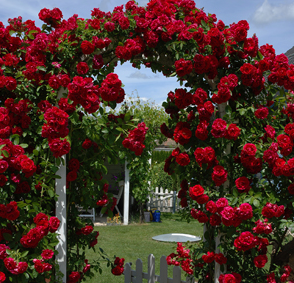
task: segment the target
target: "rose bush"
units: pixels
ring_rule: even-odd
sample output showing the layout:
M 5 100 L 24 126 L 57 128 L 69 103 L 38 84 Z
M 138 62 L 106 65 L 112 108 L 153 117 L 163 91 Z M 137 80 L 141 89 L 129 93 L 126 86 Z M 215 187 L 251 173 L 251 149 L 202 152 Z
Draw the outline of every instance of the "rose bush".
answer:
M 95 7 L 91 12 L 91 19 L 82 19 L 75 14 L 66 21 L 58 8 L 40 10 L 39 17 L 44 23 L 40 29 L 31 19 L 23 22 L 21 17 L 9 19 L 7 27 L 0 21 L 0 102 L 0 145 L 1 167 L 0 184 L 1 195 L 0 200 L 1 281 L 7 278 L 11 282 L 39 282 L 55 273 L 57 266 L 47 249 L 55 253 L 56 233 L 59 223 L 55 215 L 55 184 L 56 174 L 65 154 L 68 163 L 67 182 L 68 282 L 78 282 L 92 275 L 91 268 L 99 270 L 99 263 L 89 264 L 84 253 L 86 247 L 94 248 L 98 235 L 88 221 L 79 219 L 78 207 L 102 206 L 102 212 L 111 211 L 115 203 L 105 184 L 103 177 L 107 170 L 104 164 L 106 157 L 109 161 L 117 159 L 117 148 L 122 151 L 127 148 L 140 156 L 145 145 L 146 124 L 142 123 L 136 127 L 129 113 L 115 119 L 107 114 L 108 106 L 114 109 L 125 97 L 122 83 L 114 71 L 117 61 L 123 63 L 128 60 L 138 69 L 142 64 L 167 76 L 177 76 L 181 87 L 168 93 L 167 101 L 163 105 L 170 118 L 161 128 L 163 134 L 177 142 L 179 146 L 165 162 L 165 171 L 172 175 L 176 175 L 182 180 L 179 195 L 185 218 L 193 217 L 206 225 L 202 247 L 186 250 L 179 244 L 177 252 L 168 258 L 168 263 L 180 265 L 189 274 L 194 274 L 199 282 L 211 282 L 217 279 L 221 282 L 285 282 L 291 273 L 290 267 L 276 261 L 284 241 L 286 233 L 293 220 L 293 129 L 294 109 L 293 105 L 294 69 L 284 54 L 276 55 L 272 45 L 259 46 L 257 36 L 248 37 L 249 25 L 245 19 L 227 26 L 213 14 L 207 14 L 190 0 L 151 0 L 144 9 L 131 0 L 108 14 Z M 123 259 L 116 259 L 111 270 L 117 275 L 122 273 Z M 223 274 L 213 273 L 219 266 Z M 270 261 L 269 267 L 265 268 L 266 261 Z

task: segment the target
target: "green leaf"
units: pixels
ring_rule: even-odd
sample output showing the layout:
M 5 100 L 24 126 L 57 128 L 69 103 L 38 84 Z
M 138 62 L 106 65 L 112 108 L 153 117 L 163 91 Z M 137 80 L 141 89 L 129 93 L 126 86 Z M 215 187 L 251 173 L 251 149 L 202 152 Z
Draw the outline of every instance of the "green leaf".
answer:
M 21 257 L 24 257 L 30 252 L 27 250 L 21 253 Z
M 227 105 L 225 108 L 225 112 L 228 114 L 232 113 L 232 109 L 231 109 L 230 105 Z
M 28 144 L 21 144 L 19 145 L 23 148 L 27 148 L 28 146 Z
M 246 111 L 243 107 L 242 109 L 238 109 L 239 112 L 242 117 L 245 113 Z
M 109 133 L 108 128 L 104 128 L 103 130 L 102 128 L 102 133 L 106 133 L 105 134 Z
M 1 151 L 4 156 L 8 158 L 9 157 L 9 153 L 5 150 L 3 150 Z
M 258 199 L 254 199 L 253 201 L 253 205 L 258 208 L 260 205 L 260 201 Z
M 46 72 L 46 67 L 42 66 L 37 66 L 37 68 L 38 70 Z
M 52 189 L 48 189 L 48 193 L 51 198 L 53 198 L 55 194 L 53 190 Z
M 13 239 L 12 235 L 7 233 L 4 233 L 2 234 L 5 240 L 8 241 L 12 241 Z
M 19 143 L 19 136 L 17 135 L 14 140 L 13 143 L 16 145 L 20 144 Z
M 39 155 L 39 151 L 35 149 L 34 148 L 33 153 L 36 157 L 37 156 Z

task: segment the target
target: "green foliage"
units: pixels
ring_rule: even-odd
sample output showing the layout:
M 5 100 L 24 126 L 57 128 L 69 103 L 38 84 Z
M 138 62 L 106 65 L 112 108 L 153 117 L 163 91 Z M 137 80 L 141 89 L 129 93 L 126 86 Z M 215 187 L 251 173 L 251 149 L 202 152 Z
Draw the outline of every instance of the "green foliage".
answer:
M 157 163 L 153 164 L 153 165 L 150 172 L 150 177 L 151 185 L 152 189 L 157 188 L 155 187 L 162 188 L 165 190 L 171 191 L 176 190 L 176 191 L 180 189 L 180 185 L 179 178 L 175 177 L 177 178 L 174 179 L 163 170 L 164 168 L 164 162 L 160 162 L 162 163 Z
M 152 166 L 157 163 L 161 163 L 165 161 L 168 158 L 172 151 L 164 151 L 154 150 L 152 153 Z

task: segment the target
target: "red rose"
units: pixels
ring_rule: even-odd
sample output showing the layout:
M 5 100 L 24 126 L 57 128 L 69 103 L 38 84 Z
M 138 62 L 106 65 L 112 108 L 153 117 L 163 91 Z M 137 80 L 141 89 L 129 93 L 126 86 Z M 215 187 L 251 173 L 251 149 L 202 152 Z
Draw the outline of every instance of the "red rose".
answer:
M 9 166 L 7 162 L 4 160 L 0 160 L 0 172 L 1 174 L 5 172 Z
M 228 207 L 228 200 L 225 198 L 219 198 L 216 202 L 217 207 L 217 211 L 220 213 L 227 205 Z
M 272 231 L 272 227 L 271 223 L 267 223 L 268 220 L 266 219 L 264 219 L 264 222 L 263 222 L 259 220 L 256 222 L 255 223 L 256 225 L 257 226 L 252 229 L 254 233 L 259 234 L 270 234 Z
M 98 242 L 98 240 L 96 239 L 92 240 L 90 243 L 90 247 L 94 247 Z
M 42 236 L 40 228 L 36 227 L 37 228 L 32 228 L 29 232 L 20 239 L 20 243 L 26 248 L 36 248 L 39 242 L 42 238 Z
M 197 89 L 193 95 L 193 96 L 192 100 L 193 104 L 199 105 L 200 104 L 204 104 L 204 103 L 207 99 L 208 96 L 206 91 L 205 91 L 201 88 L 197 88 Z
M 289 185 L 288 188 L 288 192 L 292 195 L 294 195 L 294 183 L 293 183 Z
M 205 152 L 203 148 L 196 148 L 196 150 L 194 152 L 195 157 L 196 161 L 199 165 L 201 167 L 202 167 L 202 163 L 204 163 L 206 155 L 205 156 Z
M 17 85 L 17 81 L 12 77 L 9 76 L 5 78 L 5 85 L 7 89 L 7 90 L 12 91 L 16 89 Z
M 14 201 L 6 205 L 6 219 L 11 220 L 11 221 L 15 220 L 19 217 L 20 213 L 17 209 L 17 203 Z
M 222 222 L 223 222 L 225 226 L 229 226 L 233 225 L 235 218 L 235 211 L 232 207 L 228 206 L 227 206 L 221 211 L 220 215 L 221 213 L 222 218 Z
M 41 260 L 37 259 L 34 261 L 34 267 L 36 271 L 40 274 L 44 272 L 45 271 L 44 269 L 44 265 Z
M 119 266 L 114 267 L 111 271 L 113 273 L 111 274 L 118 276 L 122 274 L 123 274 L 124 268 Z
M 83 148 L 85 149 L 89 149 L 92 145 L 92 141 L 88 139 L 85 139 L 85 140 L 82 145 Z
M 189 192 L 190 197 L 194 200 L 196 200 L 197 197 L 202 195 L 204 192 L 204 188 L 200 185 L 196 185 L 192 187 L 190 187 Z
M 215 256 L 214 252 L 207 252 L 206 256 L 205 253 L 202 257 L 203 261 L 206 263 L 210 263 L 214 261 Z
M 195 136 L 199 139 L 202 140 L 206 140 L 208 137 L 208 132 L 207 128 L 209 124 L 207 121 L 200 121 L 200 123 L 201 124 L 197 125 L 197 128 L 195 132 Z
M 176 161 L 179 165 L 184 166 L 188 165 L 190 162 L 189 155 L 186 153 L 181 153 L 177 156 L 176 157 Z
M 200 211 L 198 211 L 197 216 L 196 220 L 197 219 L 199 223 L 204 223 L 208 222 L 209 218 L 208 217 L 204 212 Z
M 269 111 L 267 107 L 262 107 L 258 109 L 257 109 L 254 114 L 258 119 L 266 119 L 269 113 Z
M 56 138 L 54 139 L 49 141 L 49 147 L 52 152 L 54 157 L 56 158 L 66 154 L 70 151 L 70 145 L 69 143 L 66 139 L 62 140 L 58 139 L 60 138 Z
M 71 171 L 75 171 L 79 170 L 80 164 L 79 160 L 75 158 L 72 158 L 69 162 L 69 168 Z
M 69 183 L 70 182 L 75 181 L 77 178 L 77 171 L 71 171 L 67 174 L 66 179 Z
M 241 74 L 253 76 L 256 72 L 256 68 L 252 65 L 248 63 L 245 63 L 241 66 L 240 71 L 243 73 Z
M 70 275 L 69 276 L 69 281 L 67 282 L 71 283 L 75 283 L 79 281 L 80 279 L 80 273 L 75 271 L 72 271 Z
M 60 224 L 60 220 L 56 217 L 54 217 L 54 216 L 50 218 L 49 221 L 49 230 L 52 234 L 53 233 L 58 229 Z
M 91 54 L 93 53 L 95 49 L 95 45 L 94 45 L 90 42 L 85 40 L 85 42 L 84 40 L 81 44 L 81 47 L 83 54 Z
M 10 258 L 5 258 L 4 260 L 4 264 L 6 268 L 8 271 L 16 269 L 17 265 L 17 263 L 14 259 L 9 257 Z
M 262 211 L 262 215 L 267 218 L 280 217 L 284 214 L 285 210 L 283 205 L 279 206 L 277 204 L 273 204 L 268 202 L 263 208 Z
M 226 122 L 226 121 L 219 118 L 215 120 L 214 121 L 212 125 L 211 134 L 216 138 L 221 138 L 225 136 L 227 123 Z
M 250 190 L 251 186 L 250 187 L 250 182 L 247 177 L 239 177 L 239 178 L 235 180 L 235 182 L 236 186 L 239 191 L 239 192 L 243 193 L 241 192 L 248 192 Z
M 0 259 L 3 260 L 9 255 L 6 253 L 7 248 L 9 250 L 11 250 L 10 247 L 4 244 L 0 244 Z
M 252 218 L 253 217 L 252 206 L 250 204 L 246 203 L 242 203 L 237 211 L 238 217 L 239 217 L 243 220 L 247 220 Z
M 77 65 L 77 72 L 80 74 L 85 74 L 89 71 L 89 67 L 86 62 L 79 62 Z
M 38 213 L 34 218 L 33 220 L 35 224 L 36 222 L 37 226 L 41 220 L 49 221 L 48 220 L 48 216 L 46 214 L 42 213 Z
M 49 249 L 46 249 L 42 251 L 41 255 L 43 259 L 51 259 L 53 257 L 54 253 L 53 251 Z
M 121 25 L 122 30 L 125 30 L 129 28 L 130 24 L 130 22 L 128 18 L 123 16 L 122 15 L 119 19 L 119 22 L 118 20 L 120 27 Z
M 179 76 L 181 77 L 186 75 L 192 72 L 193 68 L 193 66 L 192 62 L 188 60 L 184 60 L 182 57 L 181 59 L 177 60 L 174 65 L 175 65 L 176 71 L 178 75 Z
M 241 129 L 234 124 L 230 124 L 227 130 L 226 131 L 225 137 L 228 139 L 232 140 L 236 140 L 240 134 L 241 133 Z
M 1 174 L 0 175 L 0 187 L 3 187 L 6 183 L 7 181 L 7 177 L 5 175 Z
M 15 189 L 15 194 L 29 193 L 31 190 L 30 184 L 26 181 L 24 181 L 20 183 L 17 185 L 16 191 Z
M 21 121 L 21 126 L 24 130 L 25 129 L 29 128 L 30 123 L 31 125 L 31 120 L 29 116 L 27 115 L 23 115 Z
M 258 268 L 263 268 L 268 261 L 268 259 L 266 255 L 259 255 L 255 257 L 254 260 L 254 265 Z
M 227 258 L 221 253 L 216 253 L 214 258 L 216 262 L 220 264 L 220 265 L 228 263 L 227 262 Z
M 189 142 L 190 137 L 191 139 L 192 133 L 190 129 L 190 125 L 186 122 L 178 122 L 175 128 L 174 133 L 174 138 L 175 142 L 179 143 L 182 145 L 183 145 Z
M 94 55 L 93 60 L 93 69 L 101 69 L 103 67 L 104 63 L 103 58 L 101 54 L 97 55 L 98 54 Z
M 210 217 L 209 222 L 212 226 L 217 226 L 221 224 L 221 218 L 220 216 L 216 214 L 212 214 Z
M 4 273 L 0 271 L 0 283 L 4 282 L 6 279 L 6 277 Z
M 206 205 L 206 210 L 212 213 L 216 213 L 217 211 L 217 206 L 215 202 L 211 200 L 207 202 Z
M 48 82 L 49 86 L 56 90 L 59 89 L 59 88 L 61 84 L 59 77 L 55 76 L 57 75 L 53 75 L 49 78 Z
M 93 227 L 89 225 L 87 225 L 87 226 L 82 228 L 81 231 L 82 234 L 84 235 L 88 235 L 92 233 L 93 229 Z
M 201 195 L 197 197 L 196 198 L 197 203 L 199 204 L 203 204 L 207 203 L 209 199 L 208 195 L 204 194 Z
M 224 168 L 223 166 L 218 165 L 213 168 L 212 179 L 215 183 L 216 186 L 219 186 L 223 184 L 227 179 L 227 172 Z
M 258 245 L 258 238 L 253 236 L 250 232 L 246 231 L 247 232 L 242 232 L 239 237 L 236 238 L 234 242 L 234 246 L 236 247 L 238 251 L 246 251 L 253 248 L 257 245 Z

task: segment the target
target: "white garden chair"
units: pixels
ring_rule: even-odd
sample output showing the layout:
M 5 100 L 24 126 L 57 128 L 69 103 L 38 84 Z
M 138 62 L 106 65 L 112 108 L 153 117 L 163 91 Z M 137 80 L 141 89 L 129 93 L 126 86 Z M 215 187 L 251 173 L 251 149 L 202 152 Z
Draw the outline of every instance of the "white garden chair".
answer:
M 123 183 L 119 186 L 119 190 L 118 194 L 114 194 L 113 197 L 117 199 L 117 204 L 116 202 L 115 208 L 117 211 L 120 217 L 122 218 L 121 212 L 119 210 L 118 205 L 121 197 L 124 190 L 124 183 Z M 100 217 L 104 216 L 102 215 L 104 214 L 100 213 Z

